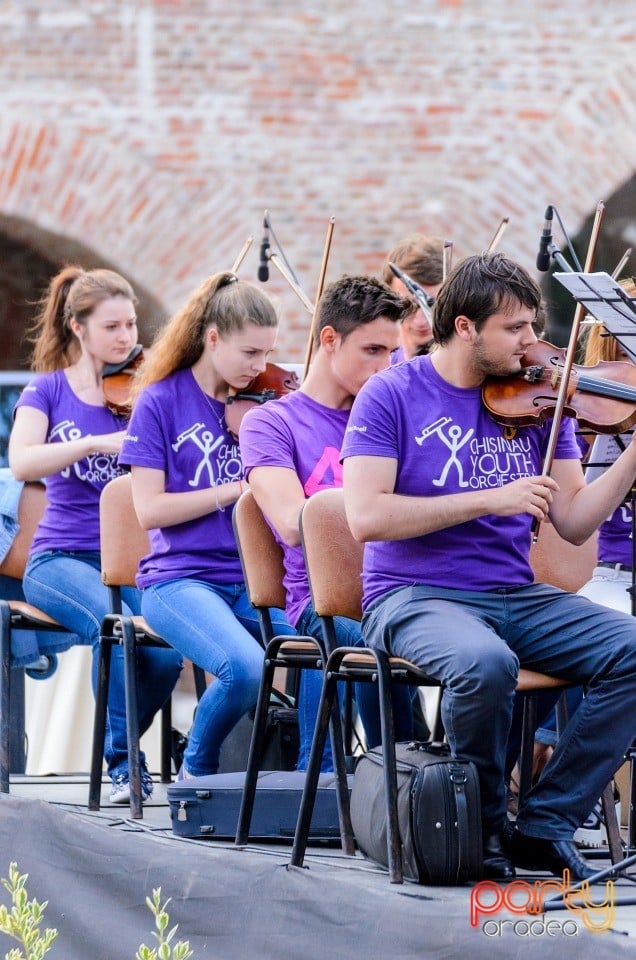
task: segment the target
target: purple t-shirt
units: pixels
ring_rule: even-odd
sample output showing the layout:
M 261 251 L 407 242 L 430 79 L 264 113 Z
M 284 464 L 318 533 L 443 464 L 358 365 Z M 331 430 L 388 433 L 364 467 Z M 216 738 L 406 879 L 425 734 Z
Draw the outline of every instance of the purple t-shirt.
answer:
M 176 372 L 142 391 L 135 406 L 120 455 L 120 464 L 147 467 L 165 472 L 165 491 L 171 493 L 193 491 L 236 481 L 244 476 L 237 442 L 228 431 L 224 416 L 224 405 L 203 393 L 193 376 L 191 368 Z M 141 560 L 137 582 L 139 588 L 174 579 L 189 578 L 215 583 L 242 583 L 243 577 L 232 525 L 233 507 L 227 506 L 224 511 L 216 510 L 200 518 L 149 531 L 151 553 Z
M 392 366 L 400 363 L 405 360 L 404 351 L 401 345 L 391 352 L 390 357 L 390 365 Z
M 117 463 L 117 455 L 95 453 L 82 459 L 45 479 L 48 503 L 32 543 L 31 554 L 37 554 L 50 549 L 92 551 L 100 549 L 99 513 L 99 498 L 102 490 L 109 481 L 123 472 Z M 105 407 L 85 403 L 73 391 L 63 370 L 35 376 L 24 389 L 15 407 L 29 406 L 41 410 L 48 418 L 47 443 L 61 443 L 86 436 L 107 434 L 124 430 L 125 420 L 116 416 Z
M 262 466 L 284 467 L 293 470 L 297 475 L 307 498 L 320 490 L 342 486 L 342 467 L 339 460 L 340 450 L 350 411 L 325 407 L 298 390 L 253 409 L 243 419 L 240 431 L 241 452 L 247 476 L 252 468 Z M 274 528 L 274 533 L 283 550 L 286 573 L 284 583 L 287 594 L 286 614 L 291 624 L 295 625 L 310 600 L 310 591 L 301 547 L 292 547 L 284 543 Z
M 632 563 L 632 513 L 631 504 L 626 503 L 619 506 L 608 519 L 599 528 L 597 551 L 598 559 L 605 562 L 618 563 L 631 567 Z
M 519 429 L 513 439 L 506 440 L 503 428 L 494 423 L 481 402 L 481 388 L 463 389 L 450 385 L 437 374 L 429 356 L 416 358 L 377 374 L 364 386 L 354 403 L 342 450 L 342 458 L 361 455 L 388 457 L 399 461 L 394 492 L 408 496 L 438 496 L 498 487 L 521 477 L 540 474 L 550 425 Z M 528 513 L 509 517 L 488 515 L 422 536 L 402 540 L 366 543 L 363 576 L 365 609 L 386 592 L 405 585 L 419 584 L 482 591 L 531 583 L 534 577 L 528 560 L 532 519 Z M 564 418 L 560 429 L 556 458 L 579 458 L 579 452 L 574 435 L 573 421 Z

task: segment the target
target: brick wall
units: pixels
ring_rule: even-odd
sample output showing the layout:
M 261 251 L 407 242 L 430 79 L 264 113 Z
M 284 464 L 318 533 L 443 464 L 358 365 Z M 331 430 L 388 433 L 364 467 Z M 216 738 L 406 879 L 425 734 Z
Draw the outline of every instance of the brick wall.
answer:
M 453 238 L 457 257 L 486 247 L 503 215 L 511 220 L 500 247 L 532 268 L 545 205 L 554 202 L 574 234 L 600 199 L 606 199 L 634 175 L 636 152 L 636 73 L 633 68 L 636 31 L 625 0 L 535 0 L 527 4 L 485 0 L 295 0 L 241 0 L 233 5 L 217 0 L 88 0 L 84 2 L 0 2 L 0 230 L 56 261 L 76 249 L 125 273 L 157 302 L 157 318 L 175 309 L 209 272 L 230 266 L 250 233 L 256 240 L 240 272 L 255 280 L 263 210 L 269 208 L 277 235 L 308 296 L 314 297 L 329 216 L 336 218 L 327 280 L 344 272 L 377 271 L 390 244 L 409 231 L 423 229 Z M 299 360 L 304 354 L 309 315 L 274 269 L 267 289 L 279 297 L 283 315 L 279 356 Z M 636 224 L 628 219 L 622 227 L 626 246 L 636 240 Z

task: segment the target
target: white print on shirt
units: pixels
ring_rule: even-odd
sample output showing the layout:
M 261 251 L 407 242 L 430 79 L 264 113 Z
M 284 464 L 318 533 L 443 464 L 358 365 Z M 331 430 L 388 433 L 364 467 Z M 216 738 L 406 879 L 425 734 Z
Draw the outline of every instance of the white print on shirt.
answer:
M 438 478 L 431 481 L 434 486 L 442 487 L 446 485 L 451 468 L 455 467 L 458 479 L 456 484 L 461 488 L 481 489 L 502 486 L 520 477 L 531 476 L 537 471 L 531 455 L 531 446 L 529 438 L 524 437 L 507 440 L 503 437 L 484 437 L 478 440 L 472 427 L 464 434 L 460 425 L 447 426 L 453 419 L 449 417 L 442 417 L 423 429 L 415 441 L 420 446 L 428 439 L 437 436 L 449 450 L 450 454 Z M 462 459 L 457 455 L 469 443 Z
M 63 468 L 60 472 L 61 476 L 66 478 L 70 476 L 72 470 L 79 479 L 86 482 L 104 484 L 125 472 L 118 466 L 116 454 L 95 453 L 89 455 L 82 460 Z M 65 420 L 52 427 L 49 434 L 49 441 L 59 438 L 61 442 L 67 442 L 79 439 L 83 436 L 81 429 L 76 427 L 72 420 Z M 86 464 L 86 468 L 83 473 L 81 464 Z M 91 436 L 88 432 L 85 436 Z
M 212 432 L 206 428 L 203 423 L 197 422 L 182 432 L 171 446 L 174 452 L 178 452 L 185 442 L 192 441 L 202 453 L 202 457 L 196 469 L 194 478 L 188 481 L 190 487 L 199 487 L 201 475 L 206 468 L 210 486 L 232 482 L 241 478 L 243 472 L 242 465 L 238 452 L 238 444 L 228 444 L 225 435 L 221 434 L 215 438 Z M 214 464 L 210 459 L 211 454 L 216 451 Z M 215 477 L 214 467 L 219 475 Z

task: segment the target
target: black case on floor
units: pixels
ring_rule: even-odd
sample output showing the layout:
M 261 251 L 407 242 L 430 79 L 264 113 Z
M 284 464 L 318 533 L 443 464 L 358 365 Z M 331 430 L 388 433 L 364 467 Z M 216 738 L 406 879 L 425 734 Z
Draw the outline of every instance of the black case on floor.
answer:
M 482 869 L 482 831 L 479 787 L 476 769 L 472 763 L 453 758 L 445 743 L 396 743 L 396 759 L 398 790 L 398 816 L 402 850 L 404 876 L 426 884 L 452 885 L 480 878 Z M 374 748 L 362 756 L 357 765 L 351 795 L 351 817 L 355 838 L 361 850 L 370 858 L 387 866 L 386 807 L 382 748 Z
M 173 833 L 178 836 L 192 838 L 235 838 L 245 776 L 244 772 L 234 772 L 187 779 L 170 784 L 167 791 Z M 296 771 L 260 771 L 250 831 L 250 839 L 293 839 L 306 774 Z M 309 836 L 311 840 L 340 840 L 334 773 L 321 773 Z M 354 777 L 349 777 L 349 787 Z

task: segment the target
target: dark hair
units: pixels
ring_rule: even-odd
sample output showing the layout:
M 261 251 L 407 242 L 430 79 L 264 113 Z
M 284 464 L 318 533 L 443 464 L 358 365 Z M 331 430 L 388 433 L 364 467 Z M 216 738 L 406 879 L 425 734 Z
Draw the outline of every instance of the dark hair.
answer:
M 67 368 L 79 355 L 78 339 L 69 324 L 74 318 L 82 327 L 101 301 L 120 296 L 136 304 L 137 298 L 130 284 L 123 277 L 111 270 L 99 268 L 87 271 L 77 265 L 68 265 L 52 278 L 46 293 L 40 302 L 31 333 L 31 340 L 33 344 L 32 367 L 39 372 L 50 372 L 59 368 Z
M 416 306 L 411 298 L 402 296 L 393 291 L 384 283 L 374 278 L 366 276 L 344 276 L 326 287 L 317 306 L 314 330 L 314 347 L 319 348 L 321 329 L 330 326 L 341 335 L 343 341 L 355 329 L 380 318 L 385 318 L 391 321 L 400 322 L 416 310 Z
M 444 238 L 440 236 L 428 235 L 417 233 L 408 236 L 395 244 L 389 253 L 382 269 L 382 280 L 390 286 L 395 277 L 389 265 L 392 262 L 408 275 L 411 279 L 424 286 L 435 286 L 441 283 L 443 279 L 443 256 Z
M 484 253 L 463 259 L 451 273 L 437 294 L 433 308 L 433 337 L 438 344 L 446 344 L 455 333 L 455 319 L 462 315 L 471 319 L 477 333 L 489 317 L 503 309 L 514 308 L 518 303 L 538 313 L 541 303 L 541 290 L 523 267 L 500 253 Z

